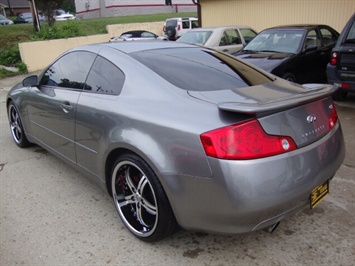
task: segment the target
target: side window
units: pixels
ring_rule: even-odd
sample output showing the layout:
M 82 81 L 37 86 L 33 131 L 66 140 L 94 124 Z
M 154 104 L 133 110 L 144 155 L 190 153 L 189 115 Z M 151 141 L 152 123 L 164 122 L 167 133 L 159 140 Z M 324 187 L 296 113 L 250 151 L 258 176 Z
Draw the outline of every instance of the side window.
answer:
M 334 45 L 336 41 L 336 37 L 332 34 L 332 32 L 325 28 L 323 28 L 320 30 L 322 37 L 323 41 L 325 45 L 326 46 L 330 45 Z
M 182 21 L 182 28 L 185 29 L 189 29 L 190 27 L 190 21 Z
M 249 43 L 257 34 L 257 33 L 250 29 L 240 29 L 241 34 L 243 37 L 246 43 Z
M 40 85 L 44 85 L 61 87 L 79 89 L 83 89 L 87 76 L 91 66 L 95 59 L 96 55 L 90 52 L 76 51 L 65 55 L 59 59 L 52 65 L 46 70 L 40 82 Z
M 141 37 L 155 37 L 155 35 L 149 32 L 143 32 L 141 35 Z
M 315 46 L 319 47 L 321 46 L 321 42 L 319 37 L 316 31 L 317 30 L 312 30 L 309 32 L 308 33 L 306 38 L 305 47 L 310 46 Z
M 238 30 L 227 30 L 226 33 L 227 36 L 229 41 L 230 45 L 240 44 L 242 43 L 241 40 Z
M 121 91 L 124 83 L 125 77 L 123 72 L 113 64 L 107 60 L 99 56 L 96 59 L 90 72 L 86 83 L 85 90 L 98 93 L 118 95 Z
M 198 28 L 199 24 L 198 26 L 198 21 L 194 20 L 192 22 L 191 20 L 192 28 Z

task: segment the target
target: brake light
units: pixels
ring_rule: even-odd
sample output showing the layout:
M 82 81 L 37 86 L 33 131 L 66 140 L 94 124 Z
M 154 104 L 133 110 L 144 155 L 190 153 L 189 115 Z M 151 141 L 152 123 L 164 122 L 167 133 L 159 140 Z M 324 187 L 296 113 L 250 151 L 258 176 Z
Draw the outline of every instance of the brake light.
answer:
M 330 107 L 332 110 L 332 111 L 328 119 L 328 129 L 329 131 L 334 128 L 338 120 L 338 117 L 334 103 L 332 103 Z
M 336 52 L 332 52 L 330 62 L 331 65 L 336 65 L 337 63 L 338 54 Z
M 268 135 L 263 129 L 258 120 L 254 119 L 248 121 L 224 127 L 201 134 L 200 138 L 206 154 L 208 156 L 223 159 L 232 159 L 236 160 L 253 159 L 261 158 L 276 155 L 295 150 L 297 147 L 292 138 L 287 136 Z
M 178 32 L 180 29 L 181 31 L 181 26 L 179 24 L 177 27 Z

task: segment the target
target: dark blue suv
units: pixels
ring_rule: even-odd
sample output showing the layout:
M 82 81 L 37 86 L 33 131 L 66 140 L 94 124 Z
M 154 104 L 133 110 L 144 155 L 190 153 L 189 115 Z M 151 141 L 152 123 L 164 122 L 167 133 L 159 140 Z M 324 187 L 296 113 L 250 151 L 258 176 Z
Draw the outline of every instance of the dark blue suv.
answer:
M 331 53 L 330 63 L 327 66 L 327 74 L 328 82 L 335 85 L 339 87 L 337 91 L 334 95 L 334 100 L 345 100 L 349 92 L 355 92 L 355 12 L 345 26 L 336 44 Z

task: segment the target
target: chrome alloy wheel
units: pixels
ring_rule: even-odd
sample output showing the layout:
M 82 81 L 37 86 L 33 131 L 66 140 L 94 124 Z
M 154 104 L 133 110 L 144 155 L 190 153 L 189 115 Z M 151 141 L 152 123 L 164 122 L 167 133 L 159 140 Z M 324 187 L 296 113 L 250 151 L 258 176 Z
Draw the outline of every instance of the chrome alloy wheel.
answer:
M 9 107 L 9 116 L 10 128 L 12 136 L 14 140 L 18 145 L 22 142 L 23 138 L 23 131 L 21 123 L 21 120 L 17 110 L 15 106 L 11 104 Z
M 128 229 L 134 234 L 139 237 L 147 237 L 154 233 L 156 229 L 158 221 L 158 208 L 156 196 L 153 187 L 145 173 L 134 163 L 130 161 L 120 161 L 115 167 L 112 174 L 112 189 L 115 206 L 122 220 Z

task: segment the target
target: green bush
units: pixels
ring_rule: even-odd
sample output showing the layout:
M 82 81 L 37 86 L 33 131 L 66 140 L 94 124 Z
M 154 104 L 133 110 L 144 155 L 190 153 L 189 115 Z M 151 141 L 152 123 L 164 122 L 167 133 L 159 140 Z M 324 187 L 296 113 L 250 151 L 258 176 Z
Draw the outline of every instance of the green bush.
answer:
M 75 37 L 84 35 L 81 30 L 78 24 L 73 21 L 65 21 L 67 22 L 62 22 L 54 24 L 51 28 L 46 25 L 41 28 L 40 32 L 32 34 L 31 39 L 34 40 L 44 40 L 57 39 Z
M 19 48 L 16 46 L 5 50 L 1 50 L 0 53 L 0 65 L 13 66 L 14 66 L 19 62 L 21 62 L 21 56 L 20 58 Z

